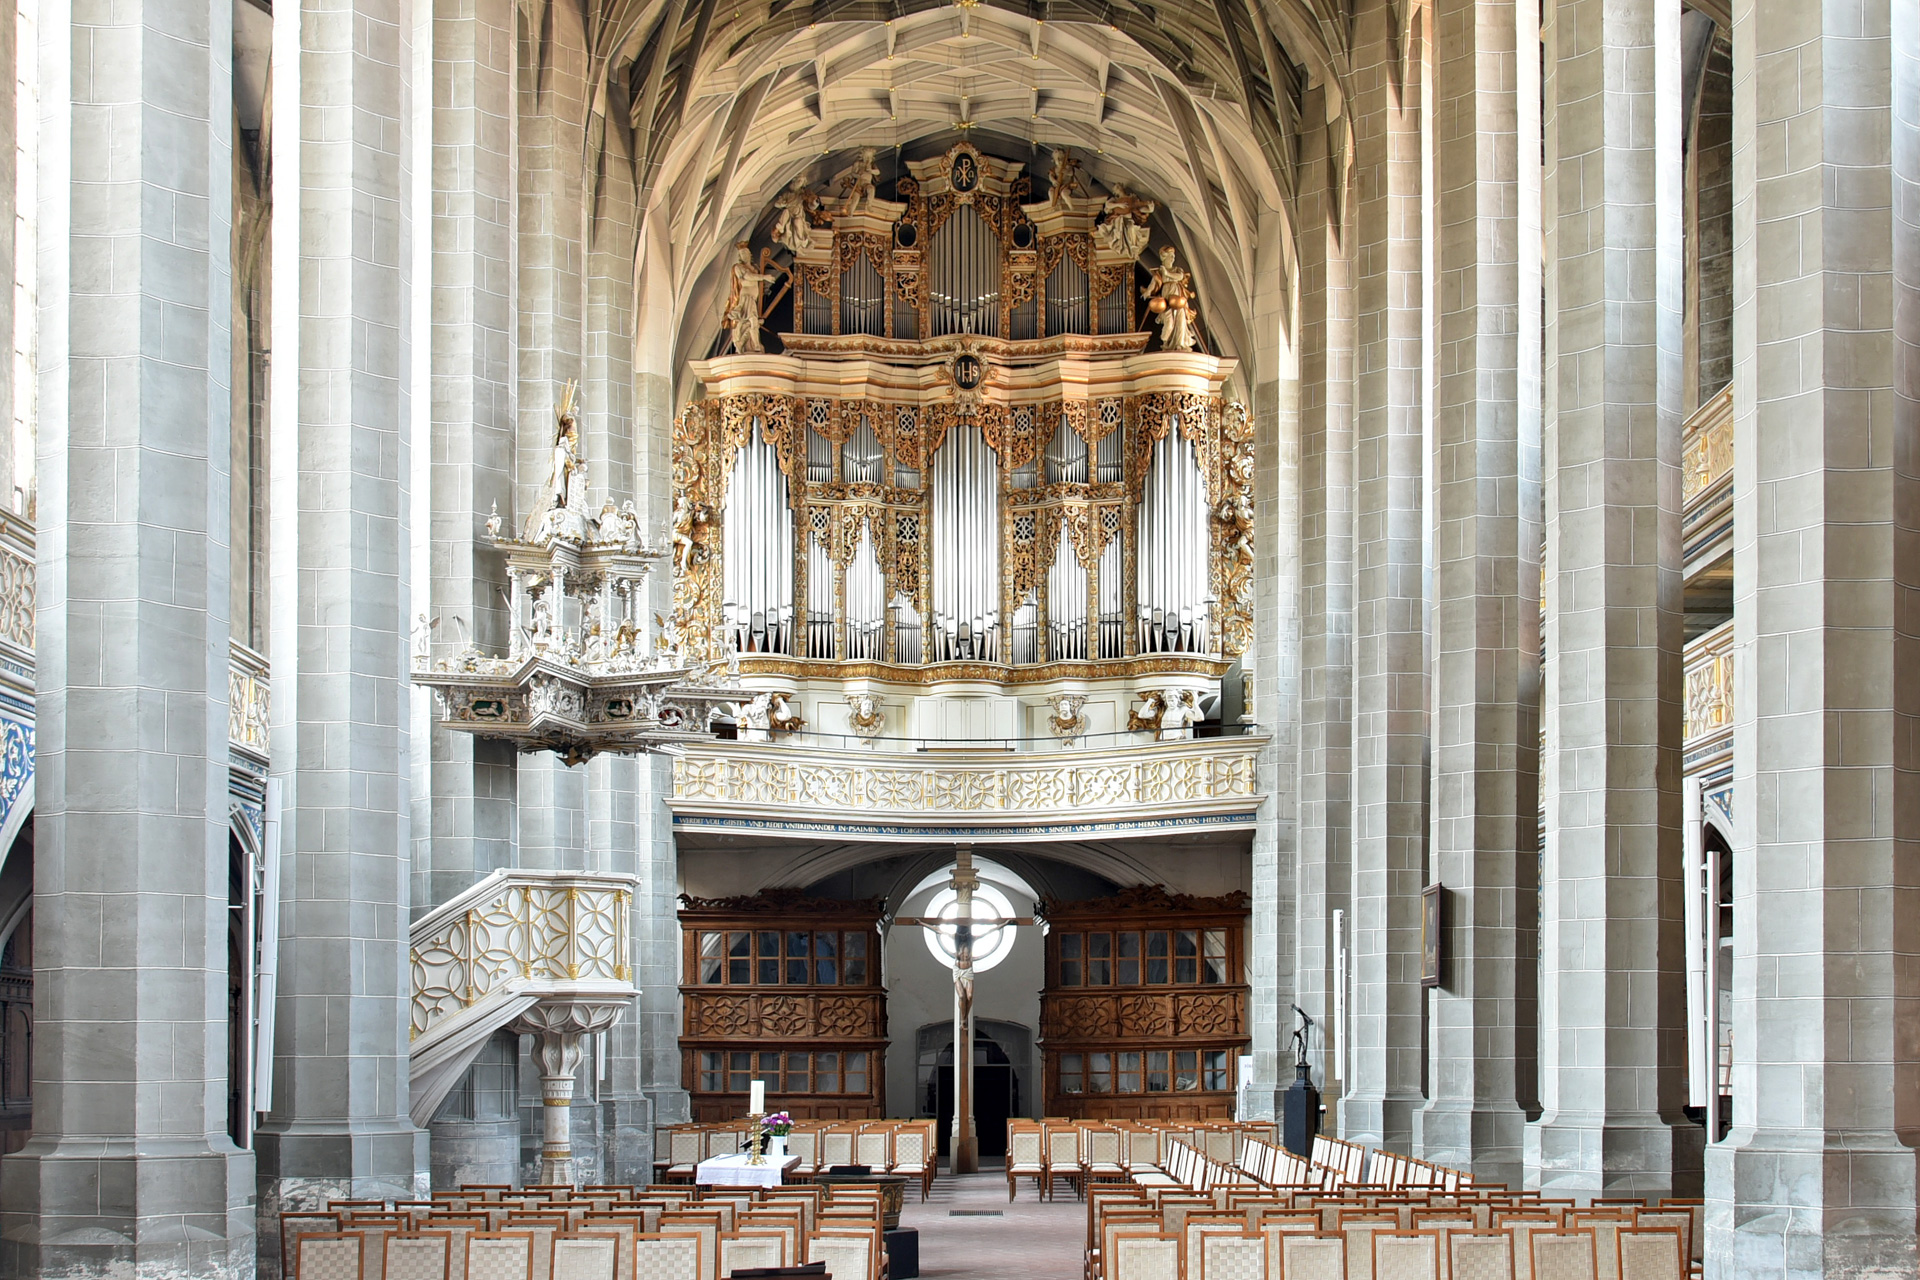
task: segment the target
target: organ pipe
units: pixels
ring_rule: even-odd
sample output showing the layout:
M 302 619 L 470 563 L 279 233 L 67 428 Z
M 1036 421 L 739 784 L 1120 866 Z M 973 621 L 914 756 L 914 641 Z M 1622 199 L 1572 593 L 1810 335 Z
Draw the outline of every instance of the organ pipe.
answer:
M 1049 336 L 1066 333 L 1085 334 L 1090 332 L 1089 317 L 1090 290 L 1088 275 L 1069 255 L 1062 254 L 1060 261 L 1047 278 L 1045 287 L 1046 303 L 1046 332 Z
M 1048 483 L 1084 484 L 1088 482 L 1088 464 L 1086 443 L 1071 427 L 1064 414 L 1058 421 L 1055 431 L 1046 451 L 1046 470 Z
M 1180 438 L 1179 428 L 1173 425 L 1153 449 L 1139 516 L 1138 619 L 1140 653 L 1208 651 L 1211 603 L 1208 597 L 1208 511 L 1201 478 L 1192 447 Z
M 863 524 L 846 576 L 846 611 L 848 642 L 847 659 L 857 661 L 877 661 L 883 659 L 885 611 L 884 583 L 869 524 Z
M 932 472 L 933 613 L 930 631 L 934 662 L 964 659 L 997 660 L 999 573 L 999 506 L 997 461 L 977 425 L 969 422 L 954 426 L 935 457 Z
M 822 659 L 834 658 L 834 613 L 836 569 L 827 546 L 818 535 L 808 538 L 808 588 L 806 656 Z
M 1116 533 L 1109 541 L 1098 562 L 1098 619 L 1099 657 L 1103 659 L 1120 658 L 1124 653 L 1124 631 L 1123 576 L 1124 550 L 1122 538 Z
M 1070 538 L 1063 535 L 1058 538 L 1054 560 L 1047 573 L 1048 660 L 1082 660 L 1087 658 L 1087 578 Z
M 956 208 L 932 240 L 930 290 L 933 337 L 962 332 L 998 337 L 1002 258 L 1000 240 L 989 223 L 969 204 Z
M 846 483 L 859 483 L 878 484 L 882 479 L 883 449 L 867 417 L 863 415 L 856 430 L 842 448 L 843 478 Z
M 780 470 L 775 448 L 764 438 L 758 418 L 734 460 L 723 527 L 723 574 L 722 609 L 731 646 L 740 653 L 791 653 L 793 537 L 786 478 Z

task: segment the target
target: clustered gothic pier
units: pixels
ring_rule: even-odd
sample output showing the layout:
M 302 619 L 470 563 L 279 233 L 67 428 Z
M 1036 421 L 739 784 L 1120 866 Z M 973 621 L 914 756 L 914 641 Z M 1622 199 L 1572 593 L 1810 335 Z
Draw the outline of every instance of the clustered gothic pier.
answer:
M 1298 1018 L 1326 1126 L 1302 1176 L 1502 1203 L 1682 1200 L 1706 1279 L 1911 1276 L 1920 1266 L 1920 982 L 1910 708 L 1920 254 L 1920 29 L 1906 0 L 1117 0 L 1104 4 L 394 0 L 9 0 L 0 19 L 0 325 L 9 444 L 0 450 L 0 1276 L 286 1276 L 335 1201 L 424 1216 L 434 1191 L 489 1185 L 541 1200 L 691 1176 L 760 1101 L 831 1165 L 882 1162 L 937 1193 L 1088 1190 L 1061 1143 L 1152 1142 L 1158 1175 L 1186 1182 L 1302 1169 L 1257 1147 L 1293 1078 Z M 1098 1245 L 1065 1273 L 1115 1280 Z M 880 1246 L 835 1255 L 874 1280 Z

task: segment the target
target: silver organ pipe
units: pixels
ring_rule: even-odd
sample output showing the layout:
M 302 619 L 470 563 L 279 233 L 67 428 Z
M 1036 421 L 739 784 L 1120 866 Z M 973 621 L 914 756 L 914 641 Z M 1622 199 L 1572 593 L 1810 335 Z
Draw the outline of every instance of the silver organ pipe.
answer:
M 1181 438 L 1178 426 L 1170 426 L 1166 436 L 1154 445 L 1139 516 L 1138 617 L 1140 653 L 1209 651 L 1211 601 L 1208 597 L 1208 510 L 1193 448 Z
M 932 336 L 967 332 L 998 337 L 1002 246 L 992 227 L 970 204 L 956 207 L 930 244 L 930 285 Z
M 884 285 L 880 273 L 866 254 L 861 252 L 841 275 L 841 333 L 884 336 L 885 306 Z
M 1038 610 L 1033 596 L 1030 592 L 1020 601 L 1014 612 L 1012 630 L 1013 655 L 1011 660 L 1016 664 L 1033 664 L 1039 660 L 1038 643 Z
M 807 556 L 808 560 L 807 581 L 808 586 L 806 656 L 821 659 L 831 659 L 835 656 L 834 621 L 836 570 L 828 545 L 818 531 L 810 531 L 808 539 Z
M 809 426 L 806 435 L 807 465 L 807 479 L 810 484 L 822 484 L 831 482 L 833 461 L 832 442 Z
M 1087 578 L 1071 540 L 1064 532 L 1058 538 L 1054 560 L 1047 573 L 1048 629 L 1048 659 L 1052 661 L 1087 659 Z
M 1117 483 L 1124 479 L 1123 432 L 1116 426 L 1101 438 L 1095 452 L 1093 479 L 1095 483 Z M 1116 405 L 1113 412 L 1119 412 Z
M 891 611 L 896 650 L 895 661 L 901 664 L 916 665 L 923 662 L 922 630 L 920 613 L 912 600 L 904 592 L 895 594 Z
M 928 635 L 932 661 L 998 660 L 999 604 L 999 524 L 997 460 L 977 425 L 967 422 L 954 425 L 935 457 L 932 472 L 933 611 Z
M 796 289 L 799 298 L 798 332 L 825 335 L 832 333 L 832 304 L 830 296 L 818 292 L 803 280 Z
M 1046 451 L 1046 475 L 1048 483 L 1086 484 L 1088 480 L 1088 460 L 1086 443 L 1071 427 L 1066 417 L 1062 414 Z
M 731 474 L 723 529 L 723 576 L 722 609 L 730 645 L 739 653 L 791 653 L 792 595 L 792 527 L 786 477 L 780 470 L 776 450 L 765 439 L 756 418 L 747 441 L 736 456 Z
M 884 658 L 885 599 L 884 582 L 874 544 L 871 525 L 863 523 L 859 540 L 847 569 L 846 590 L 846 609 L 848 640 L 847 659 L 855 661 L 878 661 Z
M 863 414 L 858 426 L 842 448 L 843 480 L 847 483 L 878 484 L 882 482 L 883 455 L 882 447 L 867 417 Z
M 1105 659 L 1118 658 L 1124 655 L 1124 617 L 1123 574 L 1124 554 L 1123 539 L 1116 530 L 1110 537 L 1098 565 L 1098 617 L 1099 657 Z
M 1090 332 L 1089 316 L 1090 288 L 1088 275 L 1069 255 L 1062 254 L 1061 259 L 1046 279 L 1046 332 L 1049 336 L 1066 333 L 1085 334 Z
M 1123 333 L 1135 328 L 1131 303 L 1135 284 L 1133 274 L 1127 274 L 1118 285 L 1098 301 L 1099 330 L 1103 334 Z

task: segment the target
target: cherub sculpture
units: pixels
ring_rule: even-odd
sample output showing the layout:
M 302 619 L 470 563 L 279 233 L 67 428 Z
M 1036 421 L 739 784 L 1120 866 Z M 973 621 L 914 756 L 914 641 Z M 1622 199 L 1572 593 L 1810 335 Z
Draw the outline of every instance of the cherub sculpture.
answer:
M 1050 189 L 1048 199 L 1049 206 L 1056 209 L 1070 207 L 1072 197 L 1077 194 L 1083 196 L 1087 194 L 1080 180 L 1082 162 L 1072 156 L 1069 147 L 1055 148 L 1049 174 Z
M 879 172 L 877 161 L 878 149 L 873 147 L 863 147 L 858 150 L 853 166 L 839 181 L 845 196 L 842 210 L 844 214 L 860 213 L 875 196 Z
M 814 233 L 812 214 L 819 205 L 818 197 L 811 192 L 802 178 L 796 178 L 787 191 L 775 199 L 774 204 L 779 211 L 772 233 L 773 240 L 788 247 L 797 253 L 804 253 L 812 247 Z

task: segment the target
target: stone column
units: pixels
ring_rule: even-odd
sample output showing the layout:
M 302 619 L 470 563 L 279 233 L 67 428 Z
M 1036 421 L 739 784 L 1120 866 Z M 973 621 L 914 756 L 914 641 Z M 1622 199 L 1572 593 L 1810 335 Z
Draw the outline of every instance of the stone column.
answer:
M 1356 287 L 1354 584 L 1355 590 L 1351 1048 L 1348 1057 L 1352 1078 L 1340 1108 L 1341 1135 L 1368 1145 L 1410 1151 L 1413 1112 L 1422 1102 L 1422 993 L 1418 984 L 1420 891 L 1424 881 L 1426 714 L 1424 653 L 1421 226 L 1418 51 L 1405 45 L 1395 3 L 1361 0 L 1356 15 L 1355 105 Z
M 1680 180 L 1679 0 L 1558 0 L 1548 6 L 1545 210 L 1547 243 L 1546 449 L 1548 758 L 1542 954 L 1541 1121 L 1527 1133 L 1527 1183 L 1560 1194 L 1687 1194 L 1698 1182 L 1700 1130 L 1685 1123 L 1680 794 L 1682 615 L 1679 528 Z
M 1522 1040 L 1531 1039 L 1535 967 L 1531 941 L 1535 867 L 1537 815 L 1540 536 L 1539 281 L 1537 74 L 1520 78 L 1516 50 L 1524 49 L 1529 72 L 1538 34 L 1532 10 L 1515 0 L 1442 0 L 1435 12 L 1438 320 L 1433 645 L 1432 879 L 1445 887 L 1446 955 L 1430 1005 L 1430 1104 L 1418 1115 L 1422 1157 L 1515 1187 L 1521 1182 L 1525 1124 L 1518 1069 Z
M 1300 598 L 1301 652 L 1299 820 L 1296 890 L 1298 922 L 1295 962 L 1296 1000 L 1318 1024 L 1311 1057 L 1329 1104 L 1335 1100 L 1331 1036 L 1334 1032 L 1332 912 L 1347 908 L 1351 884 L 1353 685 L 1353 301 L 1345 162 L 1348 123 L 1342 111 L 1330 111 L 1325 87 L 1314 87 L 1303 102 L 1302 160 L 1300 262 Z
M 1737 10 L 1735 25 L 1735 624 L 1733 1130 L 1708 1152 L 1707 1274 L 1724 1280 L 1915 1275 L 1916 1130 L 1920 1130 L 1920 1050 L 1911 1031 L 1920 1015 L 1920 870 L 1914 713 L 1920 696 L 1920 624 L 1912 605 L 1920 580 L 1920 240 L 1920 31 L 1910 5 L 1888 7 L 1856 0 L 1758 0 Z
M 505 652 L 510 638 L 497 556 L 482 549 L 483 519 L 497 506 L 511 530 L 528 513 L 516 509 L 512 487 L 515 335 L 513 258 L 514 172 L 512 129 L 515 15 L 512 0 L 434 0 L 430 125 L 431 211 L 426 287 L 431 299 L 425 529 L 415 532 L 426 553 L 416 568 L 431 590 L 415 611 L 438 621 L 431 633 L 433 658 L 447 660 L 472 643 Z M 500 744 L 432 729 L 432 698 L 423 690 L 413 693 L 415 742 L 415 911 L 423 911 L 458 894 L 497 868 L 512 865 L 514 752 Z
M 34 1120 L 30 1143 L 0 1164 L 0 1273 L 11 1277 L 253 1274 L 252 1158 L 226 1136 L 228 490 L 231 17 L 222 7 L 133 2 L 76 13 L 68 0 L 47 0 L 39 10 L 41 133 L 39 180 L 38 540 Z
M 427 1182 L 426 1137 L 409 1122 L 409 851 L 408 695 L 410 388 L 412 4 L 387 0 L 302 0 L 277 7 L 274 81 L 275 335 L 272 537 L 273 770 L 283 792 L 281 950 L 274 1105 L 258 1139 L 262 1220 L 336 1196 L 424 1195 Z M 278 1241 L 261 1248 L 266 1268 L 278 1268 Z
M 532 1037 L 532 1053 L 541 1081 L 543 1139 L 539 1181 L 543 1184 L 576 1185 L 576 1159 L 572 1147 L 572 1117 L 576 1078 L 582 1063 L 584 1036 L 603 1031 L 626 1011 L 626 1002 L 590 1002 L 558 1001 L 538 1003 L 512 1025 L 511 1030 Z

